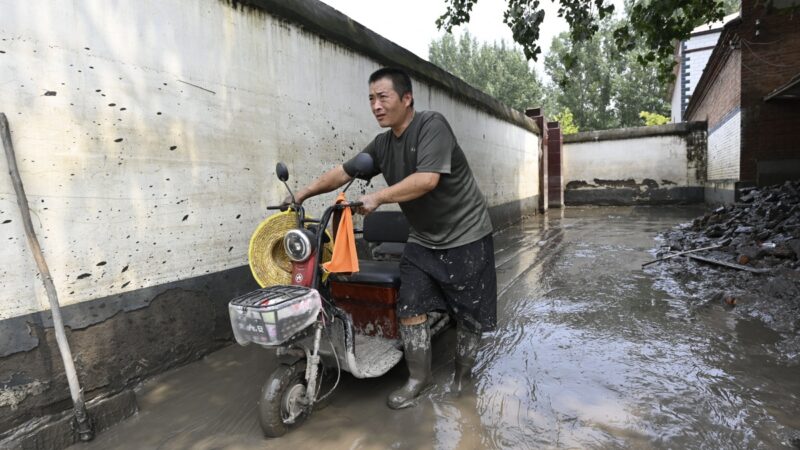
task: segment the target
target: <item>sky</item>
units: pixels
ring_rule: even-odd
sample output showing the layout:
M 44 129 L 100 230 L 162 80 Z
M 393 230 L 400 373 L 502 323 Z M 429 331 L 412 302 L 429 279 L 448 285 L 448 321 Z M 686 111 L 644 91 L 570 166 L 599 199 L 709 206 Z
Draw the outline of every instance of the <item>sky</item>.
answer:
M 428 47 L 431 41 L 440 37 L 444 33 L 436 29 L 435 20 L 446 11 L 445 0 L 321 0 L 375 32 L 416 54 L 423 59 L 428 59 Z M 460 35 L 465 28 L 481 42 L 491 43 L 503 40 L 509 43 L 513 42 L 511 31 L 503 21 L 503 13 L 507 6 L 506 0 L 479 0 L 474 6 L 469 23 L 454 29 L 454 34 Z M 542 52 L 534 66 L 539 75 L 544 75 L 543 62 L 554 36 L 568 29 L 565 20 L 557 16 L 557 5 L 551 1 L 545 0 L 541 2 L 545 10 L 545 19 L 540 32 L 539 44 L 542 48 Z

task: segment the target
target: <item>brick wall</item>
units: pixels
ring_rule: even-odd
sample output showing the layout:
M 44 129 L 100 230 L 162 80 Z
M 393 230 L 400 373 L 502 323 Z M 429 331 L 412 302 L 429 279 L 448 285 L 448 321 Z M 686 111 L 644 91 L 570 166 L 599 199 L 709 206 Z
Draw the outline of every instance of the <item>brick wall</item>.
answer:
M 730 33 L 724 33 L 720 41 L 720 45 L 726 46 L 715 50 L 721 53 L 717 61 L 712 61 L 712 64 L 705 69 L 716 75 L 708 79 L 706 86 L 700 86 L 697 91 L 690 107 L 686 112 L 685 121 L 707 121 L 708 129 L 713 129 L 734 110 L 740 107 L 741 93 L 741 51 L 736 48 L 728 48 L 726 42 L 730 37 Z
M 742 124 L 741 180 L 756 182 L 763 185 L 780 182 L 785 179 L 800 178 L 800 101 L 778 101 L 764 102 L 763 98 L 772 91 L 784 84 L 800 73 L 800 14 L 789 14 L 788 10 L 776 10 L 768 14 L 762 2 L 758 5 L 755 0 L 744 0 L 742 7 L 742 23 L 738 31 L 741 40 L 742 66 L 741 90 Z M 756 26 L 756 19 L 761 23 Z

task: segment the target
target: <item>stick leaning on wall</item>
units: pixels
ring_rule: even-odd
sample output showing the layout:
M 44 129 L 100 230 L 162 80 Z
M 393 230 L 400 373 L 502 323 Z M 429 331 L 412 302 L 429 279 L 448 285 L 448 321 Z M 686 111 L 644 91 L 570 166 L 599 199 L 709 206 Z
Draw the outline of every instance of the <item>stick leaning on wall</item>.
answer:
M 9 125 L 5 114 L 0 112 L 0 135 L 8 164 L 9 172 L 15 191 L 28 243 L 34 258 L 47 294 L 51 309 L 52 318 L 59 350 L 65 369 L 73 403 L 78 434 L 80 441 L 89 441 L 95 436 L 86 409 L 82 389 L 79 383 L 72 355 L 65 332 L 56 290 L 46 262 L 32 224 L 28 202 L 16 162 L 15 152 L 12 145 Z

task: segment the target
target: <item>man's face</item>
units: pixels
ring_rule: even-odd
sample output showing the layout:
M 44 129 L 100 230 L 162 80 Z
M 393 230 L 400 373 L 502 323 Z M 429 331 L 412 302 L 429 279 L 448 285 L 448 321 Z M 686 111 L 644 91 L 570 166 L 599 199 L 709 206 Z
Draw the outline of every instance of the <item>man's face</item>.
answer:
M 406 118 L 411 102 L 411 95 L 409 92 L 401 98 L 395 90 L 392 82 L 390 78 L 382 78 L 370 84 L 369 98 L 372 112 L 381 127 L 394 127 L 402 124 Z

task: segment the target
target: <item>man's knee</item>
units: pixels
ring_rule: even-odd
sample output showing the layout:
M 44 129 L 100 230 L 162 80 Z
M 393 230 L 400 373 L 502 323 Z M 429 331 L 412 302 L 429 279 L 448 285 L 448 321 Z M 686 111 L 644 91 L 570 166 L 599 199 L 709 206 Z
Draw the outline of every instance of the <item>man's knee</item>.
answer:
M 419 315 L 410 317 L 400 318 L 401 325 L 409 326 L 418 325 L 424 323 L 427 319 L 427 314 L 421 314 Z

